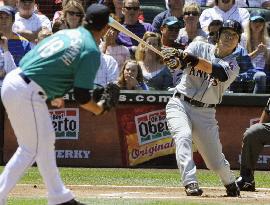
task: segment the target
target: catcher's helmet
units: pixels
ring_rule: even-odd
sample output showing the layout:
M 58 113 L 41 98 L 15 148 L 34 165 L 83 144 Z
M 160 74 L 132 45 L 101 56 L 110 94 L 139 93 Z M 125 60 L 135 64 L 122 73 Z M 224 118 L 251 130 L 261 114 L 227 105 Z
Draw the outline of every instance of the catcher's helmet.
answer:
M 219 37 L 222 32 L 222 30 L 226 29 L 230 29 L 234 31 L 238 34 L 239 38 L 239 42 L 240 42 L 242 31 L 243 33 L 243 29 L 242 26 L 238 21 L 234 20 L 225 20 L 227 21 L 223 22 L 223 24 L 221 28 L 219 30 Z

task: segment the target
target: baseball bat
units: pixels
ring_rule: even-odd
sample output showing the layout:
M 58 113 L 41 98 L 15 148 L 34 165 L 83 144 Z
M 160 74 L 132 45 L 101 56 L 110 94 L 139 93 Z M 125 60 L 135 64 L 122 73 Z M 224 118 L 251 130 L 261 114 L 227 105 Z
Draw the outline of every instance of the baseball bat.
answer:
M 132 38 L 151 50 L 162 57 L 163 57 L 162 53 L 154 47 L 145 42 L 144 40 L 139 37 L 138 36 L 127 29 L 118 22 L 111 17 L 109 17 L 109 25 L 115 29 L 121 32 L 122 32 L 128 36 Z

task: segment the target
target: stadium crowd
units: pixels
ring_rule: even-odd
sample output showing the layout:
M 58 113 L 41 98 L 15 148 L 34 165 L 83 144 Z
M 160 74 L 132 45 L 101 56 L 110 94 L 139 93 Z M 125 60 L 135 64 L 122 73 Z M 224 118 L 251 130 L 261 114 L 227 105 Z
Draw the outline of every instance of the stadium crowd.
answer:
M 240 22 L 244 29 L 241 39 L 237 48 L 239 52 L 239 65 L 241 69 L 239 75 L 227 91 L 234 92 L 269 93 L 270 76 L 269 65 L 270 44 L 267 29 L 268 25 L 264 13 L 255 10 L 250 13 L 245 7 L 251 7 L 270 8 L 270 0 L 249 0 L 245 1 L 235 0 L 165 0 L 166 10 L 160 13 L 150 22 L 145 22 L 141 5 L 139 0 L 53 0 L 42 1 L 34 0 L 1 0 L 0 5 L 0 32 L 1 36 L 0 45 L 0 67 L 2 80 L 6 73 L 18 66 L 21 58 L 31 49 L 44 38 L 62 29 L 70 29 L 79 27 L 82 23 L 86 8 L 94 2 L 107 5 L 110 9 L 113 18 L 151 45 L 160 50 L 163 47 L 171 47 L 184 50 L 192 41 L 202 41 L 215 44 L 219 36 L 219 29 L 223 21 L 230 19 Z M 101 61 L 100 69 L 94 83 L 104 85 L 110 82 L 123 81 L 123 76 L 134 79 L 133 86 L 122 86 L 123 89 L 164 90 L 172 89 L 181 79 L 181 69 L 171 71 L 158 55 L 123 33 L 111 28 L 104 37 L 100 39 Z M 132 63 L 137 65 L 137 72 L 129 72 L 123 67 Z M 136 76 L 142 72 L 142 80 L 136 80 Z

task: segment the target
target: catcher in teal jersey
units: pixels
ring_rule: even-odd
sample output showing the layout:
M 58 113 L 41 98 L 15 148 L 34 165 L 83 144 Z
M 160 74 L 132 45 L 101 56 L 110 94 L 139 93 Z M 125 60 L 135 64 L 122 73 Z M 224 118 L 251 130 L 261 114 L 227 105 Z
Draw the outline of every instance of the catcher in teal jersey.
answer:
M 106 111 L 116 104 L 116 100 L 110 100 L 118 98 L 119 90 L 117 86 L 111 85 L 100 93 L 98 97 L 92 97 L 89 91 L 93 88 L 93 82 L 100 63 L 100 52 L 98 47 L 99 39 L 108 31 L 109 14 L 109 10 L 106 6 L 99 4 L 93 4 L 87 9 L 85 20 L 82 26 L 76 29 L 62 30 L 42 41 L 21 60 L 20 67 L 7 75 L 3 83 L 1 94 L 3 102 L 15 133 L 19 146 L 17 150 L 6 166 L 0 177 L 0 205 L 5 205 L 8 194 L 16 184 L 25 171 L 35 162 L 36 162 L 48 191 L 48 205 L 81 205 L 83 204 L 75 200 L 73 195 L 70 190 L 65 187 L 60 177 L 55 158 L 55 134 L 48 111 L 46 100 L 51 100 L 53 105 L 61 106 L 61 100 L 59 98 L 66 94 L 72 87 L 74 91 L 74 97 L 81 107 L 97 115 Z M 98 103 L 93 99 L 99 99 Z

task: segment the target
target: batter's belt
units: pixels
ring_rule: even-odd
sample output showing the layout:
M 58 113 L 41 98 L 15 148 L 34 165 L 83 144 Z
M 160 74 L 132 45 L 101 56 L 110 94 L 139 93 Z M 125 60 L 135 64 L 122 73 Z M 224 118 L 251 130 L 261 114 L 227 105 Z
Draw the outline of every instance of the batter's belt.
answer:
M 208 104 L 195 100 L 184 95 L 180 93 L 176 93 L 174 96 L 189 103 L 193 106 L 200 107 L 208 108 L 212 108 L 216 107 L 216 104 Z

